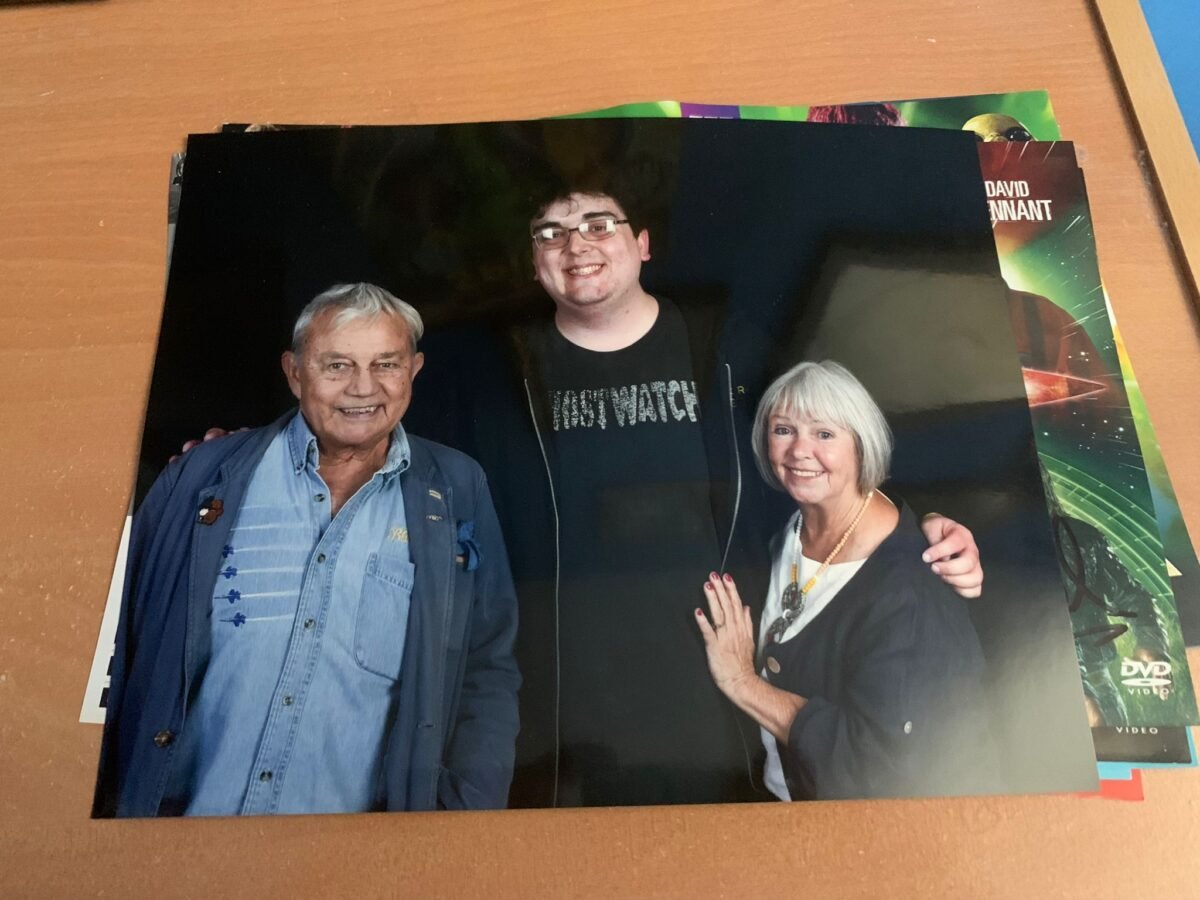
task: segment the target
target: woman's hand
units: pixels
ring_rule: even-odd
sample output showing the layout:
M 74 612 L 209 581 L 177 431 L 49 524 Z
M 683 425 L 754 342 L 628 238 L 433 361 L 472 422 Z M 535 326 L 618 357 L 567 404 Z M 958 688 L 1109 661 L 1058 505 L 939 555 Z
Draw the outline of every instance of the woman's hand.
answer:
M 732 577 L 711 573 L 704 586 L 712 624 L 700 608 L 695 610 L 697 624 L 703 636 L 711 675 L 719 689 L 736 705 L 785 745 L 796 715 L 808 702 L 804 697 L 775 687 L 759 676 L 754 666 L 755 636 L 749 607 L 742 604 Z
M 749 607 L 742 604 L 735 583 L 730 575 L 718 576 L 714 571 L 704 585 L 712 624 L 699 607 L 695 611 L 697 624 L 703 636 L 710 672 L 718 688 L 731 699 L 737 702 L 737 695 L 759 679 L 754 667 L 755 636 Z

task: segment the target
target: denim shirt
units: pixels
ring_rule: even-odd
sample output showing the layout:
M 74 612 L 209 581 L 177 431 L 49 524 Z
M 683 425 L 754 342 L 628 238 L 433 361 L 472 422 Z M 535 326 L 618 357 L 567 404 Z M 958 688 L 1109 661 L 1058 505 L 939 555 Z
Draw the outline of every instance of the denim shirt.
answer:
M 253 475 L 222 554 L 224 562 L 212 589 L 210 662 L 191 709 L 180 752 L 194 784 L 188 815 L 214 815 L 359 811 L 379 808 L 383 804 L 382 762 L 402 665 L 414 573 L 399 474 L 409 465 L 409 445 L 402 427 L 396 426 L 383 467 L 332 517 L 330 492 L 320 475 L 316 439 L 299 414 L 271 442 Z

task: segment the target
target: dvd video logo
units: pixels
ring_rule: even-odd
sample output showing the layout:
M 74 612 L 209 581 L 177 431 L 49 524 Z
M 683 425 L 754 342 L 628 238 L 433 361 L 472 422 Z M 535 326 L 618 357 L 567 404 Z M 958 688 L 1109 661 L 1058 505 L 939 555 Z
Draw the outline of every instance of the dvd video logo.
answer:
M 1171 663 L 1163 661 L 1141 661 L 1127 658 L 1122 660 L 1121 667 L 1121 682 L 1128 687 L 1145 688 L 1163 688 L 1171 685 Z

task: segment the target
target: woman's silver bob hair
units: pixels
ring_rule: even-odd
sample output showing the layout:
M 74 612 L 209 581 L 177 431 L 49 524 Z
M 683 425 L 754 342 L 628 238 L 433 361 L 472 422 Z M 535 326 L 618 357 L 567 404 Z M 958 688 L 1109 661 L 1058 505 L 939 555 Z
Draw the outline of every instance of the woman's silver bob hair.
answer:
M 785 415 L 796 419 L 820 421 L 847 429 L 854 435 L 858 459 L 858 491 L 863 495 L 880 485 L 887 477 L 893 446 L 891 429 L 878 406 L 861 382 L 841 364 L 828 360 L 817 363 L 803 361 L 779 377 L 767 388 L 758 406 L 753 428 L 752 443 L 756 464 L 764 480 L 774 489 L 784 490 L 771 468 L 767 446 L 770 418 L 774 415 Z
M 354 320 L 362 318 L 372 318 L 379 315 L 397 315 L 406 322 L 410 336 L 412 352 L 416 353 L 417 341 L 423 336 L 424 326 L 421 317 L 414 307 L 399 299 L 383 288 L 367 283 L 336 284 L 317 296 L 306 305 L 298 317 L 293 328 L 292 352 L 298 356 L 302 355 L 309 329 L 316 318 L 328 310 L 337 310 L 331 325 L 338 328 Z

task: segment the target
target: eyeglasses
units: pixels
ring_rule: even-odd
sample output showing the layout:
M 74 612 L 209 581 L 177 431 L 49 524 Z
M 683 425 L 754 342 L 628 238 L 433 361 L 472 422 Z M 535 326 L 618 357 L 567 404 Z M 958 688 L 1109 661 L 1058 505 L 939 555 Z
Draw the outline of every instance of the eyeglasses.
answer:
M 582 238 L 590 242 L 602 241 L 612 236 L 616 231 L 618 225 L 628 224 L 629 219 L 617 219 L 611 216 L 605 216 L 587 219 L 571 229 L 557 224 L 547 224 L 536 229 L 530 234 L 536 246 L 540 249 L 560 249 L 567 246 L 572 232 L 578 232 Z

